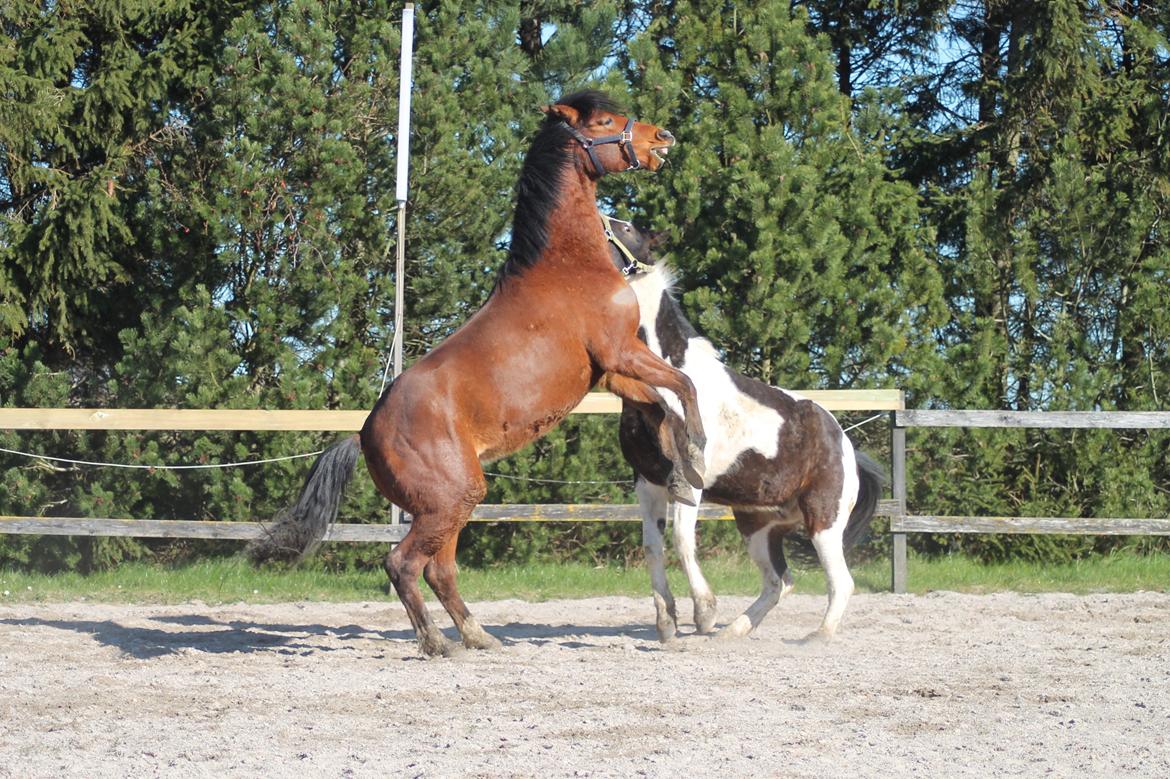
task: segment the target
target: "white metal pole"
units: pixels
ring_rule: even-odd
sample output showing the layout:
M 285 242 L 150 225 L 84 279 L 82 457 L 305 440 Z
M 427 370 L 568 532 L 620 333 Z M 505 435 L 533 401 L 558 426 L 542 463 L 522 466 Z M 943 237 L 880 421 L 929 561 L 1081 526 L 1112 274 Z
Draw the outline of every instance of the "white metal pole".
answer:
M 399 111 L 396 154 L 397 246 L 395 273 L 394 332 L 392 348 L 393 362 L 393 375 L 396 379 L 402 373 L 403 351 L 405 265 L 405 223 L 408 192 L 410 109 L 412 78 L 414 3 L 406 3 L 403 10 L 400 71 Z M 395 505 L 392 509 L 392 524 L 401 523 L 401 509 Z
M 412 76 L 414 9 L 413 3 L 406 3 L 403 12 L 400 69 L 399 111 L 397 141 L 397 152 L 396 199 L 398 204 L 397 217 L 397 253 L 395 274 L 395 328 L 393 346 L 394 371 L 392 376 L 397 377 L 402 372 L 405 253 L 405 221 L 408 190 L 410 111 Z

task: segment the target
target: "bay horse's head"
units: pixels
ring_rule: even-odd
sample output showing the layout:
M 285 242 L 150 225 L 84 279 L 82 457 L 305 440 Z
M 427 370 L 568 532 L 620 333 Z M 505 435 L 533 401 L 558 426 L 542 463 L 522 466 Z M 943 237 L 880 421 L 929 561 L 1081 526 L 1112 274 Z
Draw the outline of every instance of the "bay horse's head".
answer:
M 543 107 L 548 122 L 563 123 L 578 145 L 582 163 L 587 171 L 598 178 L 608 173 L 644 168 L 657 172 L 664 164 L 669 148 L 675 144 L 675 137 L 667 130 L 617 113 L 615 103 L 602 93 L 590 89 L 568 95 L 552 105 Z

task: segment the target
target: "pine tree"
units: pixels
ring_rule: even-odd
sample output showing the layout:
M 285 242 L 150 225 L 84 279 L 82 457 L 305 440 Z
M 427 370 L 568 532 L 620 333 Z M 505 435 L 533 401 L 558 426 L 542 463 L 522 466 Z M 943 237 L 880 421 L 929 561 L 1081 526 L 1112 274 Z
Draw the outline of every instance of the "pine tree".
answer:
M 15 0 L 0 11 L 5 34 L 0 43 L 0 87 L 4 95 L 0 116 L 0 202 L 4 240 L 0 247 L 4 301 L 1 327 L 19 336 L 27 331 L 56 350 L 109 349 L 119 327 L 131 320 L 133 310 L 111 302 L 135 289 L 152 268 L 137 248 L 130 224 L 139 177 L 157 145 L 165 143 L 174 129 L 168 111 L 175 97 L 189 90 L 201 55 L 197 48 L 206 27 L 187 0 L 131 1 L 111 7 L 82 4 L 45 4 Z
M 852 126 L 849 100 L 838 93 L 828 53 L 806 34 L 803 23 L 776 4 L 738 9 L 736 15 L 721 14 L 715 4 L 678 2 L 651 21 L 645 33 L 632 43 L 626 67 L 640 113 L 671 128 L 679 140 L 668 169 L 656 178 L 640 180 L 635 202 L 671 237 L 671 257 L 683 272 L 684 302 L 699 328 L 726 352 L 729 362 L 752 376 L 789 387 L 853 387 L 896 384 L 912 391 L 926 386 L 935 355 L 931 330 L 943 309 L 940 283 L 929 257 L 929 231 L 918 213 L 915 193 L 886 170 L 880 144 L 888 118 L 876 107 Z
M 956 19 L 956 39 L 969 48 L 976 69 L 949 69 L 959 79 L 941 93 L 971 95 L 970 101 L 922 116 L 925 140 L 910 151 L 933 199 L 942 237 L 952 321 L 942 336 L 949 357 L 946 398 L 952 403 L 985 408 L 1048 409 L 1152 409 L 1164 407 L 1167 354 L 1165 306 L 1155 311 L 1150 302 L 1164 294 L 1168 253 L 1160 226 L 1167 213 L 1166 145 L 1158 143 L 1166 107 L 1165 16 L 1136 3 L 1107 16 L 1081 3 L 987 3 Z M 941 504 L 980 506 L 990 513 L 1104 516 L 1162 515 L 1168 504 L 1155 485 L 1166 477 L 1165 436 L 1151 433 L 983 433 L 976 438 L 932 433 L 932 455 L 914 468 L 953 472 L 954 478 L 920 482 L 920 500 L 938 511 Z M 979 537 L 954 541 L 985 554 L 1073 554 L 1114 543 L 1108 540 L 993 539 Z M 938 455 L 958 439 L 965 455 Z
M 824 35 L 834 55 L 838 88 L 842 94 L 853 97 L 868 87 L 884 88 L 900 83 L 921 69 L 934 42 L 934 35 L 943 12 L 950 3 L 946 0 L 919 0 L 891 2 L 876 2 L 872 0 L 793 0 L 791 7 L 805 10 L 809 30 L 815 35 Z

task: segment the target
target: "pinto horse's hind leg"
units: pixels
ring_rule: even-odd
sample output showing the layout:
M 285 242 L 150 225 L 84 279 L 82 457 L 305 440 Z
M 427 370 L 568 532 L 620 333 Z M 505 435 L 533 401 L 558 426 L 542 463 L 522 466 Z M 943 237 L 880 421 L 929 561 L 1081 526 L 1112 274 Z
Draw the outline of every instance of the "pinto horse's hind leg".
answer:
M 811 539 L 825 572 L 828 592 L 828 606 L 820 627 L 805 639 L 814 641 L 831 639 L 835 635 L 848 603 L 854 589 L 854 582 L 846 564 L 843 545 L 843 534 L 849 512 L 845 511 L 832 526 L 813 535 Z
M 783 596 L 792 590 L 793 584 L 783 551 L 783 538 L 791 524 L 791 520 L 781 511 L 751 511 L 736 508 L 733 512 L 738 527 L 746 542 L 749 555 L 761 572 L 762 582 L 761 594 L 752 605 L 716 635 L 720 638 L 738 638 L 748 635 L 757 627 Z
M 656 626 L 660 642 L 664 643 L 673 639 L 677 630 L 677 614 L 674 598 L 667 582 L 664 543 L 666 514 L 669 504 L 666 490 L 639 477 L 635 486 L 643 522 L 643 542 L 646 560 L 650 572 L 656 615 Z
M 462 637 L 464 646 L 470 649 L 493 649 L 500 648 L 500 642 L 484 630 L 471 614 L 457 589 L 455 578 L 456 568 L 455 559 L 458 537 L 457 532 L 446 544 L 426 565 L 423 572 L 424 578 L 451 617 Z
M 851 448 L 845 451 L 841 464 L 842 479 L 839 489 L 809 491 L 798 499 L 805 518 L 806 528 L 826 574 L 828 604 L 821 626 L 807 637 L 805 641 L 827 641 L 835 635 L 854 589 L 854 581 L 847 566 L 844 553 L 844 536 L 859 493 L 859 481 L 857 467 Z

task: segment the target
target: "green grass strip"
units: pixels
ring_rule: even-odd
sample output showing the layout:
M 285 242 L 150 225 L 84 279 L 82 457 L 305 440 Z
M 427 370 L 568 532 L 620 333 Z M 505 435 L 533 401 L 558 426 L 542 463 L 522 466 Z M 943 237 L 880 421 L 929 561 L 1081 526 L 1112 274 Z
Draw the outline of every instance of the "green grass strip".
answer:
M 332 573 L 311 565 L 287 570 L 252 568 L 240 558 L 227 558 L 174 567 L 143 563 L 127 564 L 110 571 L 90 574 L 65 573 L 50 575 L 0 570 L 0 604 L 69 601 L 172 603 L 199 601 L 211 604 L 249 602 L 396 600 L 382 571 Z M 1170 555 L 1122 553 L 1059 565 L 1024 562 L 985 564 L 962 557 L 927 559 L 911 556 L 908 569 L 910 592 L 949 590 L 978 593 L 1001 591 L 1034 592 L 1124 592 L 1141 590 L 1170 591 Z M 460 570 L 460 588 L 469 602 L 513 598 L 530 601 L 612 595 L 643 596 L 649 595 L 648 575 L 643 565 L 612 565 L 596 567 L 585 563 L 539 563 Z M 759 576 L 754 566 L 742 556 L 726 554 L 708 557 L 701 564 L 716 594 L 755 595 L 759 590 Z M 859 592 L 889 591 L 889 562 L 878 560 L 852 568 Z M 824 577 L 819 569 L 794 572 L 797 593 L 824 593 Z M 674 565 L 669 578 L 676 595 L 687 594 L 686 580 Z

